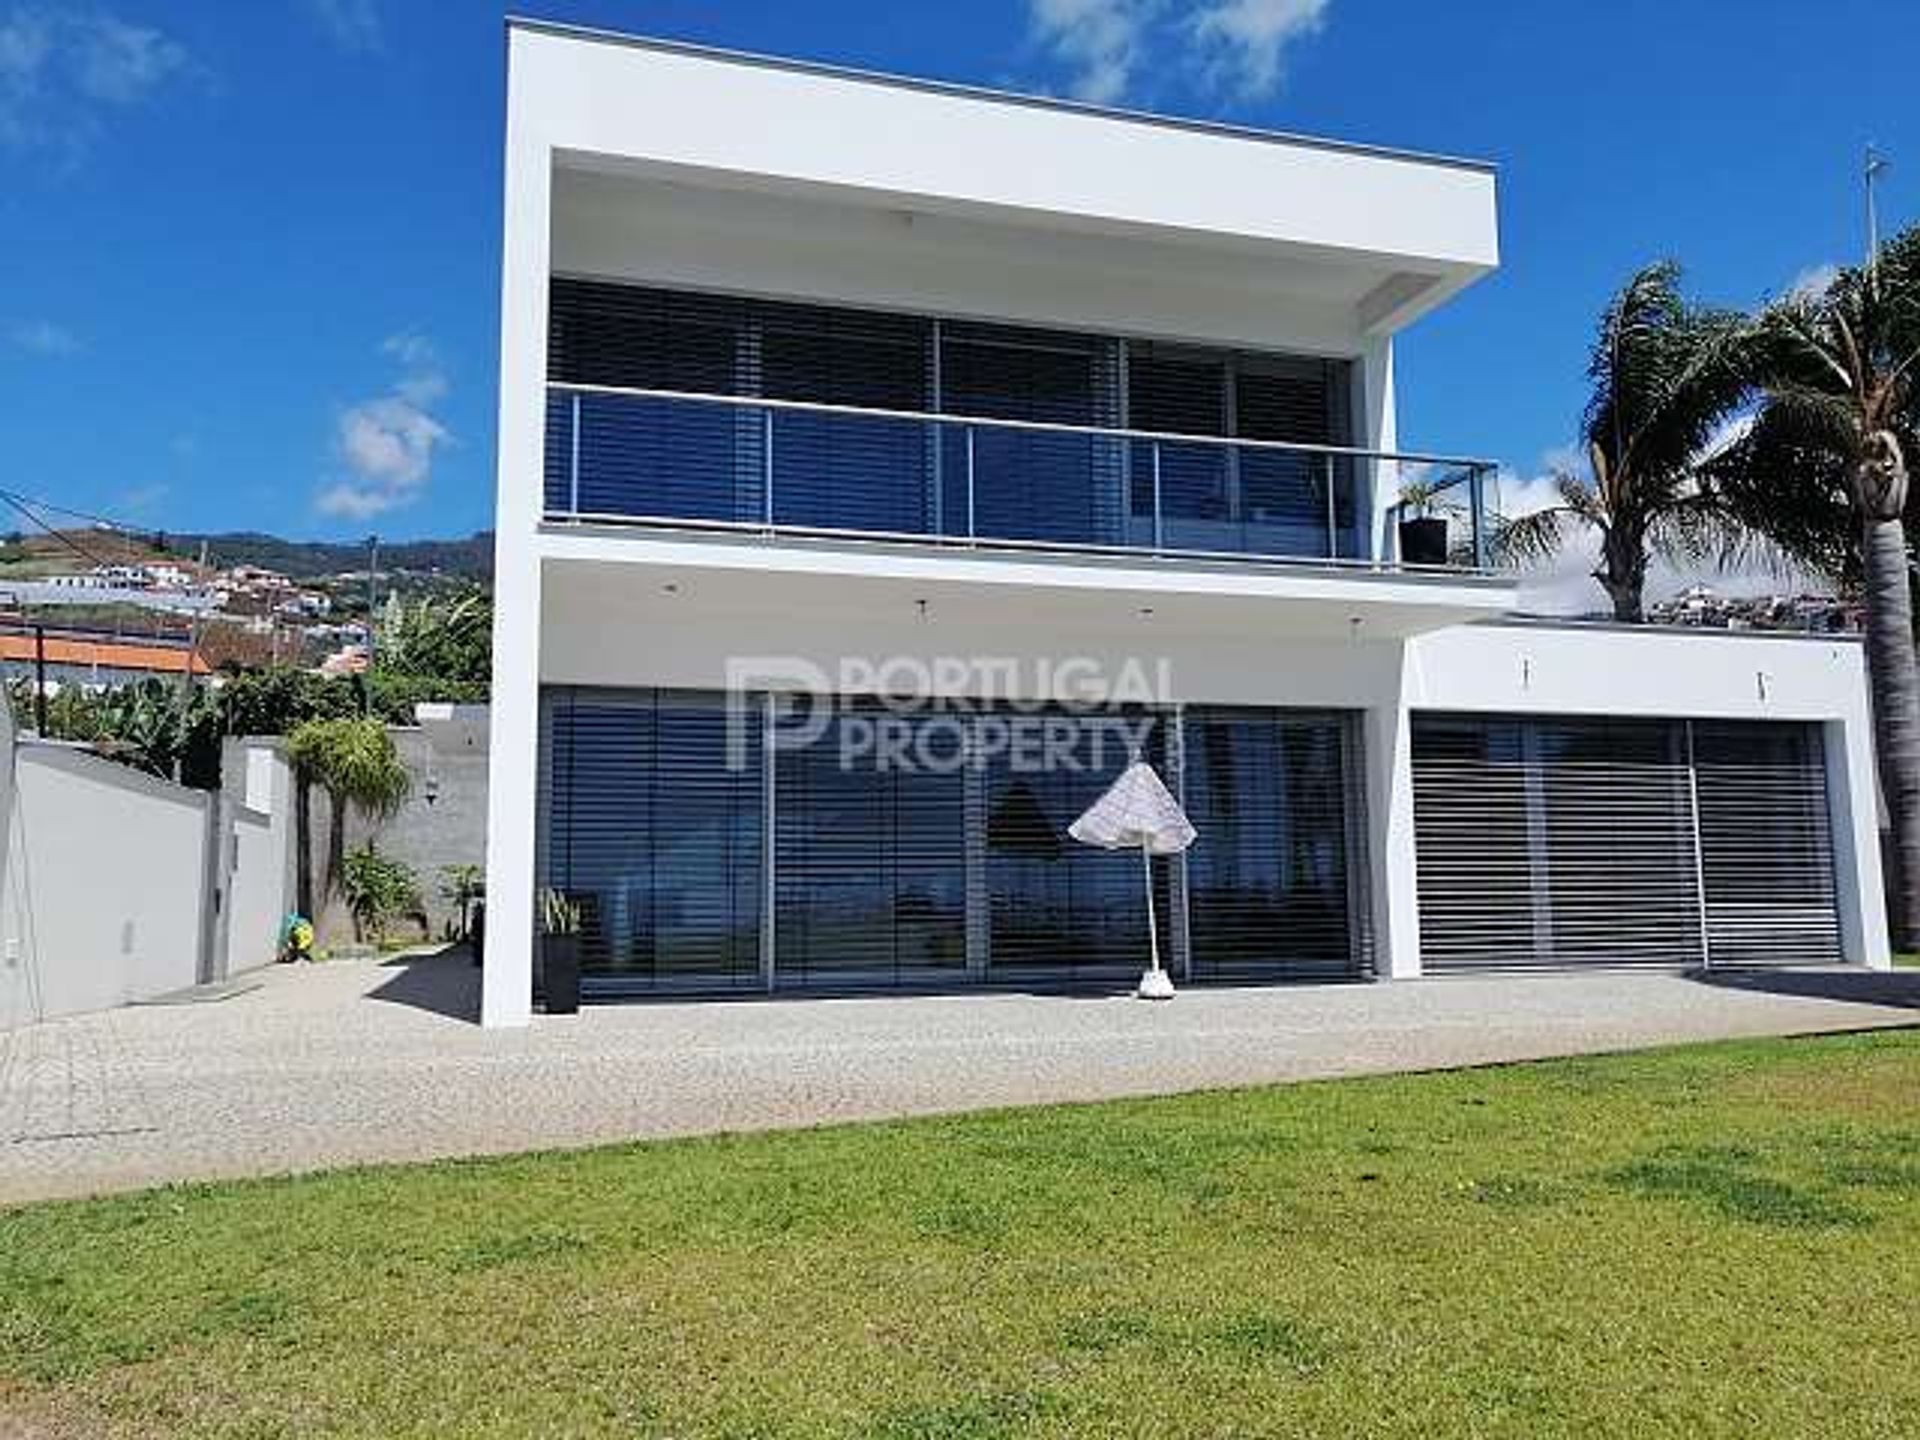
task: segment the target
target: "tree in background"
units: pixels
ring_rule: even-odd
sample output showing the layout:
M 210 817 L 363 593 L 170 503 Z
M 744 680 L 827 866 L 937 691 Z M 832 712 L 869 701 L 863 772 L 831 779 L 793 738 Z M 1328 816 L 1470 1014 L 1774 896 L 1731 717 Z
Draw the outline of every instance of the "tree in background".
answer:
M 65 707 L 49 706 L 49 729 L 56 737 L 88 739 L 97 753 L 166 779 L 175 779 L 198 788 L 218 788 L 220 760 L 220 728 L 217 707 L 209 692 L 197 686 L 184 688 L 175 681 L 148 678 L 101 693 L 91 706 L 76 700 Z M 79 722 L 84 718 L 92 732 L 84 737 L 70 736 L 59 727 L 64 722 Z
M 1679 265 L 1667 260 L 1645 267 L 1610 301 L 1602 316 L 1588 371 L 1593 388 L 1582 422 L 1582 441 L 1592 469 L 1591 482 L 1565 472 L 1556 475 L 1557 504 L 1498 525 L 1494 552 L 1504 560 L 1530 564 L 1553 556 L 1583 529 L 1599 533 L 1601 558 L 1593 574 L 1611 599 L 1615 618 L 1636 623 L 1644 618 L 1644 592 L 1649 561 L 1655 555 L 1680 561 L 1729 560 L 1742 550 L 1747 534 L 1695 474 L 1696 462 L 1749 394 L 1750 382 L 1744 363 L 1749 325 L 1737 312 L 1689 304 L 1679 291 Z
M 490 677 L 492 620 L 491 597 L 478 589 L 448 597 L 425 597 L 409 603 L 396 594 L 390 600 L 378 634 L 375 663 L 377 672 L 397 677 L 425 678 L 459 687 L 485 687 Z
M 1760 408 L 1747 435 L 1706 468 L 1738 513 L 1789 555 L 1819 572 L 1859 580 L 1866 607 L 1866 643 L 1880 784 L 1892 833 L 1897 898 L 1891 919 L 1900 944 L 1920 939 L 1920 663 L 1916 662 L 1909 552 L 1904 523 L 1910 496 L 1908 461 L 1920 448 L 1920 227 L 1910 227 L 1889 241 L 1865 268 L 1842 270 L 1822 291 L 1785 296 L 1763 312 L 1752 351 L 1752 376 L 1760 390 Z
M 301 862 L 297 865 L 298 905 L 302 914 L 314 915 L 315 897 L 332 894 L 339 884 L 344 860 L 346 820 L 350 807 L 375 822 L 395 814 L 410 793 L 411 780 L 383 723 L 372 716 L 310 720 L 295 728 L 287 739 L 287 756 L 296 773 L 296 841 Z M 309 792 L 315 783 L 328 793 L 331 810 L 326 872 L 321 885 L 316 888 L 310 875 L 311 833 Z

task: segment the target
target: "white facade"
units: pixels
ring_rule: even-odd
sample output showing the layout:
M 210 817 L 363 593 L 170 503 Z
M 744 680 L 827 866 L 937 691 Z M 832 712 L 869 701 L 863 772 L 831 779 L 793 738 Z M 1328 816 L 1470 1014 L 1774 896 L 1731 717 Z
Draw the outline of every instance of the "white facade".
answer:
M 1040 103 L 515 23 L 509 30 L 496 607 L 485 1024 L 518 1025 L 530 1016 L 541 685 L 725 688 L 741 685 L 752 660 L 801 659 L 833 675 L 850 659 L 972 657 L 1029 678 L 1048 662 L 1146 663 L 1166 677 L 1170 703 L 1329 707 L 1363 715 L 1368 870 L 1377 975 L 1401 979 L 1421 974 L 1409 718 L 1421 710 L 1785 719 L 1819 722 L 1828 738 L 1845 951 L 1854 963 L 1886 962 L 1862 660 L 1853 643 L 1492 623 L 1515 603 L 1510 581 L 1466 571 L 1418 573 L 1383 564 L 1394 492 L 1374 461 L 1358 461 L 1371 544 L 1361 563 L 1260 565 L 1162 556 L 1021 550 L 550 522 L 547 516 L 549 287 L 556 275 L 1325 357 L 1350 363 L 1353 444 L 1368 453 L 1396 450 L 1392 334 L 1497 264 L 1494 176 L 1483 166 Z

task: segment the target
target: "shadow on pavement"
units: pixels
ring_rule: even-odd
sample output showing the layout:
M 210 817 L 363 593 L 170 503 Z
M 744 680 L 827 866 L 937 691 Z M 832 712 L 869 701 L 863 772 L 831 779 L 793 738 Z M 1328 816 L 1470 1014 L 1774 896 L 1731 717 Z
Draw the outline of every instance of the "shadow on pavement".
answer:
M 394 972 L 366 994 L 368 999 L 403 1005 L 467 1022 L 479 1021 L 479 971 L 472 963 L 466 946 L 453 944 L 436 952 L 406 954 L 383 962 L 381 969 Z
M 1871 971 L 1860 969 L 1839 970 L 1829 969 L 1810 970 L 1722 969 L 1691 972 L 1690 979 L 1716 988 L 1920 1010 L 1920 970 Z

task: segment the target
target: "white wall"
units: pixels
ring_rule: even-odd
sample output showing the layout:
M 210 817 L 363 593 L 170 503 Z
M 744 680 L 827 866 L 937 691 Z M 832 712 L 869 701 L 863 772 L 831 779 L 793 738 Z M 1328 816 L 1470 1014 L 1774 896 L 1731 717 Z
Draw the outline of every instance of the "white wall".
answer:
M 488 811 L 489 951 L 482 1015 L 489 1024 L 525 1022 L 531 949 L 537 683 L 571 668 L 576 644 L 624 675 L 667 664 L 661 655 L 622 667 L 633 640 L 603 617 L 543 628 L 540 524 L 549 275 L 568 272 L 1359 357 L 1366 371 L 1361 440 L 1378 445 L 1392 430 L 1385 335 L 1498 264 L 1494 180 L 1488 168 L 1313 141 L 1139 118 L 647 44 L 628 44 L 521 23 L 510 27 L 504 181 L 493 742 Z M 1485 611 L 1487 596 L 1404 595 L 1403 622 L 1426 605 Z M 1348 596 L 1335 587 L 1310 607 L 1323 631 L 1345 627 Z M 1223 682 L 1268 674 L 1259 662 L 1229 658 L 1214 665 Z M 683 670 L 713 667 L 680 645 Z M 813 644 L 832 633 L 816 613 Z
M 1454 627 L 1417 638 L 1408 645 L 1406 697 L 1411 708 L 1504 713 L 1793 720 L 1821 723 L 1826 744 L 1843 946 L 1848 962 L 1883 968 L 1891 963 L 1882 888 L 1871 719 L 1863 648 L 1854 638 L 1794 636 L 1774 633 L 1662 630 L 1646 627 L 1509 622 Z M 1416 893 L 1410 847 L 1389 857 L 1408 893 Z
M 626 161 L 626 169 L 758 188 L 862 195 L 932 211 L 1061 217 L 1100 233 L 1228 236 L 1309 253 L 1350 252 L 1398 257 L 1410 270 L 1475 274 L 1497 263 L 1493 175 L 1484 167 L 1301 140 L 1096 113 L 646 44 L 605 43 L 519 25 L 509 32 L 511 102 L 552 149 Z
M 234 812 L 229 840 L 232 861 L 225 901 L 224 975 L 230 977 L 272 962 L 277 958 L 281 927 L 290 908 L 286 880 L 289 835 L 285 818 L 243 809 Z
M 1242 255 L 1201 257 L 1164 244 L 1126 243 L 1055 230 L 1023 228 L 861 209 L 795 196 L 759 196 L 707 191 L 561 169 L 553 177 L 552 264 L 556 272 L 723 293 L 795 298 L 939 316 L 986 319 L 1146 338 L 1189 340 L 1344 357 L 1355 356 L 1364 342 L 1357 306 L 1370 276 L 1326 264 L 1285 266 Z
M 284 917 L 293 909 L 295 856 L 293 777 L 280 740 L 274 737 L 242 737 L 228 739 L 222 765 L 222 908 L 217 929 L 218 979 L 237 975 L 276 959 Z
M 211 795 L 152 779 L 117 763 L 61 747 L 29 742 L 11 748 L 13 787 L 4 883 L 0 888 L 0 1024 L 11 1027 L 52 1016 L 113 1006 L 193 985 L 201 977 L 203 948 L 210 942 L 208 889 Z
M 880 608 L 863 592 L 837 607 L 738 604 L 728 593 L 668 594 L 658 585 L 611 590 L 561 584 L 546 597 L 542 679 L 554 683 L 720 688 L 729 683 L 729 658 L 789 656 L 835 674 L 840 659 L 955 656 L 1010 663 L 997 672 L 1032 681 L 1040 662 L 1086 657 L 1110 676 L 1130 661 L 1169 679 L 1169 700 L 1351 709 L 1362 713 L 1366 749 L 1370 875 L 1378 974 L 1387 979 L 1421 974 L 1410 738 L 1412 717 L 1424 710 L 1801 720 L 1822 723 L 1828 740 L 1845 954 L 1850 962 L 1880 966 L 1888 962 L 1880 879 L 1869 719 L 1861 648 L 1852 640 L 1527 623 L 1456 625 L 1408 640 L 1311 637 L 1284 632 L 1285 603 L 1248 604 L 1229 620 L 1216 610 L 1199 629 L 1125 614 L 1019 617 L 977 595 L 971 605 L 932 605 L 923 619 L 906 600 Z

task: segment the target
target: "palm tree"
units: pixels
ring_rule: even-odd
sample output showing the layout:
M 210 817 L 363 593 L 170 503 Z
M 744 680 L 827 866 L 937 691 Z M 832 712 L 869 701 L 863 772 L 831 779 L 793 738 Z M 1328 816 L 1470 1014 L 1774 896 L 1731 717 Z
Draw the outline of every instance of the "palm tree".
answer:
M 1714 493 L 1695 479 L 1695 463 L 1750 392 L 1743 360 L 1749 326 L 1737 312 L 1689 304 L 1679 292 L 1679 265 L 1666 260 L 1641 269 L 1609 303 L 1603 314 L 1587 372 L 1594 387 L 1582 421 L 1582 442 L 1592 470 L 1591 482 L 1564 471 L 1555 474 L 1556 504 L 1500 523 L 1493 538 L 1496 556 L 1528 564 L 1553 556 L 1581 529 L 1598 531 L 1601 555 L 1593 576 L 1608 593 L 1617 620 L 1637 622 L 1644 618 L 1644 591 L 1649 559 L 1655 555 L 1676 560 L 1730 559 L 1744 544 L 1743 534 Z
M 310 853 L 308 787 L 316 783 L 328 793 L 331 803 L 326 875 L 321 893 L 323 898 L 336 887 L 344 860 L 346 817 L 350 807 L 377 821 L 395 814 L 411 791 L 411 779 L 385 727 L 377 719 L 358 717 L 315 720 L 298 725 L 287 738 L 287 754 L 299 780 L 296 814 L 297 843 L 300 861 L 296 870 L 301 914 L 314 915 L 315 890 L 309 873 Z
M 1729 500 L 1782 549 L 1813 568 L 1859 584 L 1866 606 L 1866 644 L 1879 779 L 1890 824 L 1897 899 L 1891 921 L 1902 944 L 1920 936 L 1920 664 L 1916 663 L 1909 553 L 1903 523 L 1910 492 L 1906 457 L 1920 451 L 1920 236 L 1920 225 L 1893 237 L 1864 268 L 1842 270 L 1822 291 L 1789 295 L 1767 308 L 1759 325 L 1752 356 L 1762 404 L 1750 433 L 1708 469 Z

